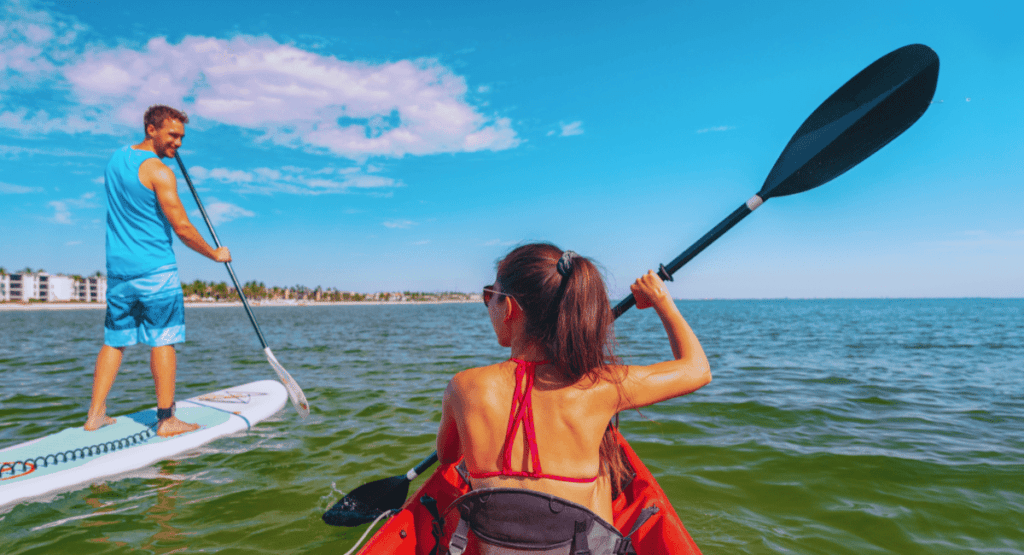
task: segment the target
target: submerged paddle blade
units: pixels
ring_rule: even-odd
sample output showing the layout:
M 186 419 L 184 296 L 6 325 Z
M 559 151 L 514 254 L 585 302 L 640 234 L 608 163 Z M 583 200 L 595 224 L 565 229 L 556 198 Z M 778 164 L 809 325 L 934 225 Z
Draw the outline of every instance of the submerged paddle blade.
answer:
M 405 474 L 368 483 L 358 487 L 338 502 L 322 516 L 324 522 L 331 525 L 353 527 L 372 521 L 384 513 L 399 510 L 405 503 L 410 483 L 438 461 L 438 455 L 435 451 Z
M 310 413 L 309 405 L 302 390 L 292 377 L 276 358 L 270 348 L 266 347 L 264 351 L 268 361 L 271 365 L 289 394 L 289 398 L 299 414 L 301 418 L 305 419 Z
M 323 521 L 329 525 L 352 527 L 367 523 L 372 521 L 385 512 L 399 509 L 404 503 L 408 494 L 410 481 L 405 474 L 365 484 L 355 489 L 339 501 L 326 512 L 322 516 Z
M 796 132 L 776 162 L 758 195 L 762 199 L 799 193 L 819 186 L 846 172 L 900 135 L 921 117 L 931 103 L 937 84 L 939 60 L 935 52 L 925 45 L 913 44 L 896 50 L 877 60 L 846 83 L 812 113 Z

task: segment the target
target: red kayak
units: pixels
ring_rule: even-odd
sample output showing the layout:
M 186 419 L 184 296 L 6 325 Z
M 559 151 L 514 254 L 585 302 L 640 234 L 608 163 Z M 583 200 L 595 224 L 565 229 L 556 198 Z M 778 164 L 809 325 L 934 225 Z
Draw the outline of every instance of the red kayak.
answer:
M 407 500 L 400 512 L 390 518 L 358 554 L 365 555 L 429 555 L 436 542 L 433 532 L 434 516 L 420 500 L 424 495 L 436 499 L 438 512 L 445 520 L 443 543 L 440 553 L 445 553 L 445 547 L 459 520 L 458 510 L 447 510 L 454 500 L 470 491 L 456 469 L 457 464 L 441 465 L 414 495 Z M 687 531 L 664 493 L 650 472 L 622 436 L 617 436 L 627 461 L 635 473 L 634 479 L 613 502 L 614 524 L 621 533 L 628 534 L 644 508 L 655 504 L 660 510 L 652 516 L 632 535 L 633 543 L 638 554 L 700 554 L 700 550 Z M 472 541 L 466 555 L 476 555 Z

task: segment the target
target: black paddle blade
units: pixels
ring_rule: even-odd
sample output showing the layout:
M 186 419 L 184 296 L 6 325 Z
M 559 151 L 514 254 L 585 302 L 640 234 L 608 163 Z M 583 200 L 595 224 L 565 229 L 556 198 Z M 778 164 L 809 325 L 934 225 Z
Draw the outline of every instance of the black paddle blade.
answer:
M 410 481 L 405 475 L 401 475 L 368 483 L 357 488 L 343 498 L 323 514 L 322 518 L 325 523 L 336 526 L 354 527 L 372 521 L 385 512 L 399 509 L 404 503 L 408 494 Z
M 922 116 L 930 104 L 936 88 L 939 68 L 939 59 L 935 52 L 925 45 L 915 44 L 900 48 L 880 58 L 847 82 L 814 111 L 796 132 L 776 162 L 758 195 L 763 199 L 799 193 L 819 186 L 839 176 L 877 151 L 901 134 Z

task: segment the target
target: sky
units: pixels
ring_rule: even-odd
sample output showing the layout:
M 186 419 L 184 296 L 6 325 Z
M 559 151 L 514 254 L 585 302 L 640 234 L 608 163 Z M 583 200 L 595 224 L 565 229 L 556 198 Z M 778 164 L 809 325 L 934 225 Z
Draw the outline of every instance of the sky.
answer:
M 636 276 L 674 258 L 759 190 L 774 162 L 804 119 L 835 90 L 878 57 L 907 44 L 924 43 L 938 52 L 941 66 L 935 100 L 921 119 L 896 140 L 834 181 L 799 195 L 771 199 L 677 273 L 669 288 L 675 298 L 1024 297 L 1024 222 L 1018 190 L 1024 182 L 1024 100 L 1024 41 L 1018 27 L 1024 9 L 1012 2 L 571 2 L 197 2 L 149 3 L 0 0 L 0 265 L 10 272 L 28 268 L 85 275 L 105 270 L 104 166 L 115 149 L 143 141 L 142 113 L 152 104 L 170 104 L 190 114 L 181 155 L 242 281 L 359 291 L 477 291 L 494 280 L 495 262 L 517 244 L 545 240 L 597 260 L 613 297 L 622 297 Z M 225 268 L 175 242 L 181 280 L 229 281 Z M 165 160 L 179 176 L 179 193 L 197 228 L 209 237 L 174 160 Z

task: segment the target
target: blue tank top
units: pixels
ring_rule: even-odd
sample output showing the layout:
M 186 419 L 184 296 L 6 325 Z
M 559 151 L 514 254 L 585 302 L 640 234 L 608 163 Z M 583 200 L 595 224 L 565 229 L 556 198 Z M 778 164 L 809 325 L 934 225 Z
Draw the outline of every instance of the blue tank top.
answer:
M 138 178 L 140 165 L 146 160 L 156 157 L 156 153 L 125 146 L 113 155 L 105 170 L 105 185 L 107 200 L 107 226 L 106 241 L 107 275 L 124 279 L 145 275 L 161 267 L 177 265 L 172 247 L 173 229 L 160 208 L 155 192 L 145 187 Z

